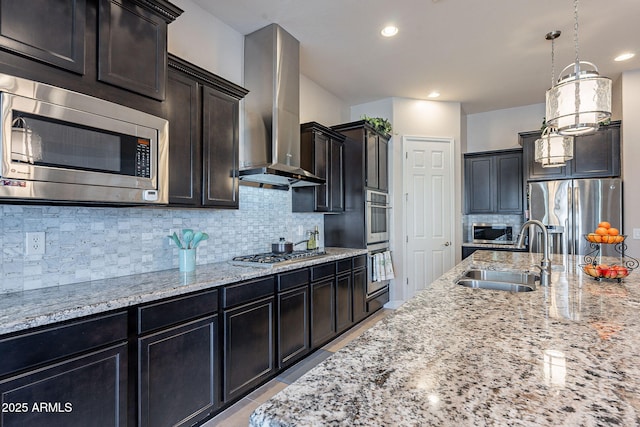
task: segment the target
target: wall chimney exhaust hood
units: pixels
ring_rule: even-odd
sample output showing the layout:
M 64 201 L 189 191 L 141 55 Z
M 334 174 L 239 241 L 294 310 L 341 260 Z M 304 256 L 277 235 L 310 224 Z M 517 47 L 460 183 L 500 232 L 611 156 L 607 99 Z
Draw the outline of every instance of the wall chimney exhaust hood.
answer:
M 299 42 L 279 25 L 272 24 L 245 36 L 244 53 L 244 86 L 250 91 L 244 99 L 245 112 L 244 121 L 245 130 L 240 149 L 240 169 L 239 176 L 241 180 L 271 185 L 275 188 L 287 189 L 291 186 L 304 186 L 324 184 L 325 180 L 300 167 L 299 72 Z

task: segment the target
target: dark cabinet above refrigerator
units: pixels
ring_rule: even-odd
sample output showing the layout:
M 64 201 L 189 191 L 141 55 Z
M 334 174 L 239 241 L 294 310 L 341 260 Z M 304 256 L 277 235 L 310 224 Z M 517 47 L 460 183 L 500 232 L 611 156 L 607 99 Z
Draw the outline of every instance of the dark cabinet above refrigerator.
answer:
M 565 167 L 543 168 L 540 163 L 535 161 L 535 140 L 540 138 L 541 131 L 519 132 L 519 140 L 523 150 L 526 181 L 535 181 L 582 178 L 620 177 L 621 171 L 620 120 L 605 126 L 601 126 L 599 130 L 593 134 L 576 137 L 574 141 L 574 148 L 573 159 L 567 162 Z

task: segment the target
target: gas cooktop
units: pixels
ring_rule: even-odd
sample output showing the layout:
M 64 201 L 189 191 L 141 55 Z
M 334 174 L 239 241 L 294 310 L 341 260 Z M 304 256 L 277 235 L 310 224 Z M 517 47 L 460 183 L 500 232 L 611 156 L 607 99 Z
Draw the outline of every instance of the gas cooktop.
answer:
M 327 253 L 323 250 L 298 250 L 290 253 L 275 253 L 271 252 L 247 255 L 236 256 L 231 261 L 232 265 L 247 266 L 251 266 L 265 268 L 270 268 L 284 264 L 324 255 Z

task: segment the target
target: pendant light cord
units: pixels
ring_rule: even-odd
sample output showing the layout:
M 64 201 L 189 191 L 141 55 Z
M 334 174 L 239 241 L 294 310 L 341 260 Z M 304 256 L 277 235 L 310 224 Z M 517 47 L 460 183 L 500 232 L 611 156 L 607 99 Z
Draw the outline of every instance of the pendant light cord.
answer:
M 574 21 L 575 19 L 574 28 L 575 57 L 576 59 L 574 71 L 575 75 L 575 122 L 576 126 L 580 124 L 580 113 L 579 115 L 580 107 L 580 70 L 578 50 L 578 0 L 574 0 Z

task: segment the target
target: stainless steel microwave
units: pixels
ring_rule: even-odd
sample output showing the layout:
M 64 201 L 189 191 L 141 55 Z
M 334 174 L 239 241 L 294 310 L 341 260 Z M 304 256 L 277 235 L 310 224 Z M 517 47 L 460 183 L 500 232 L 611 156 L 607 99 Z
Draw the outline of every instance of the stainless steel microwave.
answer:
M 143 112 L 100 99 L 33 81 L 0 74 L 1 141 L 0 146 L 0 199 L 12 199 L 63 202 L 133 204 L 166 204 L 168 200 L 168 121 Z
M 473 243 L 505 244 L 515 244 L 514 236 L 515 226 L 508 224 L 480 223 L 472 223 L 472 229 Z

